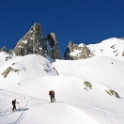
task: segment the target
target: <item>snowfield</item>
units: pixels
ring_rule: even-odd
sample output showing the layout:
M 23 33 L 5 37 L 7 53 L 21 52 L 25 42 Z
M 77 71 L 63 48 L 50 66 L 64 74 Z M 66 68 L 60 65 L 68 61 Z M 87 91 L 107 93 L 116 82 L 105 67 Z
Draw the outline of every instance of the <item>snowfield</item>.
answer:
M 93 49 L 91 44 L 87 47 L 97 51 L 95 56 L 91 58 L 87 59 L 77 60 L 58 60 L 52 61 L 45 58 L 39 55 L 15 56 L 11 56 L 3 52 L 0 53 L 0 124 L 124 124 L 124 63 L 124 59 L 121 55 L 124 40 L 121 40 L 121 46 L 119 40 L 115 38 L 98 44 L 93 45 L 98 47 Z M 48 93 L 50 89 L 55 91 L 56 102 L 51 103 Z M 12 107 L 11 101 L 16 98 L 19 103 L 20 104 L 16 104 L 17 109 L 16 113 L 11 111 Z M 119 56 L 115 56 L 111 50 L 111 46 L 116 44 L 117 44 Z M 5 73 L 1 75 L 8 67 L 11 69 L 5 77 Z M 104 52 L 99 54 L 98 50 L 102 48 Z M 89 82 L 91 87 L 87 87 L 90 85 L 85 85 L 84 82 Z M 115 91 L 114 93 L 109 91 Z M 118 93 L 119 99 L 117 96 Z

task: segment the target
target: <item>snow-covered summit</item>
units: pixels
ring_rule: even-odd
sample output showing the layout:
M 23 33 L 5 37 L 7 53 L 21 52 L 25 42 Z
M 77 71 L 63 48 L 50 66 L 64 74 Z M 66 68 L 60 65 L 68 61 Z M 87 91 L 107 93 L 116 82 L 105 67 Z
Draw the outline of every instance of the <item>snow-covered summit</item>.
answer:
M 115 38 L 111 38 L 104 40 L 101 42 L 100 43 L 87 45 L 87 46 L 94 54 L 96 56 L 100 55 L 103 56 L 103 55 L 116 58 L 119 57 L 123 57 L 124 55 L 124 40 L 123 39 Z

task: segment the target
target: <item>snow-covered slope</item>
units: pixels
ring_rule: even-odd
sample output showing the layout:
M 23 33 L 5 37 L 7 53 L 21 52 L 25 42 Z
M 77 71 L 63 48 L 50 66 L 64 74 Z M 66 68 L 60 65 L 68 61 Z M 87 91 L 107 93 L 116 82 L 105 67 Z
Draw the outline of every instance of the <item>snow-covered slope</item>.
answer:
M 31 82 L 36 80 L 38 78 L 43 78 L 41 77 L 48 75 L 46 76 L 57 75 L 57 73 L 52 64 L 45 58 L 40 55 L 29 55 L 22 57 L 11 57 L 11 59 L 6 60 L 6 57 L 9 57 L 9 55 L 5 53 L 1 52 L 3 53 L 0 53 L 0 74 L 1 74 L 6 71 L 6 69 L 10 68 L 18 70 L 17 72 L 11 71 L 11 69 L 5 78 L 4 74 L 0 76 L 0 80 L 1 82 L 0 87 L 3 88 L 4 84 L 7 87 L 13 87 L 13 85 L 17 86 L 21 85 L 19 86 L 25 85 Z
M 118 55 L 122 56 L 121 55 L 123 43 L 123 40 L 119 40 L 117 45 L 109 48 L 116 43 L 114 39 L 114 43 L 101 42 L 101 43 L 88 46 L 93 52 L 95 49 L 97 56 L 88 59 L 76 60 L 56 60 L 52 63 L 45 58 L 39 55 L 30 55 L 19 57 L 10 56 L 10 55 L 3 52 L 0 53 L 0 75 L 9 67 L 10 70 L 5 78 L 4 74 L 0 76 L 0 124 L 64 124 L 123 124 L 124 122 L 124 72 L 124 64 L 123 57 L 119 57 L 119 59 L 115 59 L 112 49 L 114 47 L 119 50 Z M 50 99 L 48 93 L 52 88 L 55 92 L 56 102 L 50 103 Z M 15 112 L 11 112 L 12 107 L 11 102 L 15 98 L 20 103 L 16 105 L 18 110 Z M 103 49 L 103 53 L 98 54 L 100 49 Z M 83 82 L 88 82 L 90 85 L 90 89 L 87 84 Z M 112 42 L 112 38 L 108 40 Z M 110 91 L 115 91 L 114 93 Z M 119 99 L 117 96 L 118 93 Z
M 98 55 L 103 56 L 104 55 L 105 56 L 114 57 L 115 58 L 119 58 L 123 56 L 124 56 L 124 52 L 123 54 L 124 50 L 124 40 L 123 39 L 115 38 L 111 38 L 104 40 L 101 42 L 100 43 L 87 45 L 87 46 L 95 55 L 96 56 L 100 56 Z

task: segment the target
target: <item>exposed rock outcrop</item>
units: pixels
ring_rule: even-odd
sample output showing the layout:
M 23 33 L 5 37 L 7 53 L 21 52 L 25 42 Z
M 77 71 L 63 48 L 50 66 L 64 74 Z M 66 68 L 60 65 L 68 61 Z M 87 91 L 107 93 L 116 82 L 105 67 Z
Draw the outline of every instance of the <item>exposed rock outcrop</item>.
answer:
M 7 47 L 5 46 L 1 48 L 0 52 L 8 52 Z
M 76 45 L 78 44 L 74 44 L 72 43 L 74 42 L 70 41 L 64 55 L 65 59 L 69 60 L 73 60 L 84 59 L 89 58 L 95 55 L 90 51 L 91 50 L 87 48 L 86 45 L 82 44 Z
M 120 98 L 119 94 L 115 91 L 113 90 L 105 90 L 107 94 L 108 93 L 110 96 L 114 96 L 113 95 L 117 98 Z
M 89 88 L 92 89 L 92 86 L 90 82 L 86 81 L 84 81 L 85 88 L 84 89 L 88 91 Z
M 11 71 L 18 72 L 20 70 L 16 69 L 11 68 L 13 67 L 9 67 L 0 75 L 3 75 L 5 79 L 6 76 L 7 78 L 7 76 L 10 72 Z
M 11 55 L 13 54 L 13 50 L 12 49 L 8 50 L 6 46 L 5 46 L 1 48 L 0 51 L 1 52 L 5 52 Z

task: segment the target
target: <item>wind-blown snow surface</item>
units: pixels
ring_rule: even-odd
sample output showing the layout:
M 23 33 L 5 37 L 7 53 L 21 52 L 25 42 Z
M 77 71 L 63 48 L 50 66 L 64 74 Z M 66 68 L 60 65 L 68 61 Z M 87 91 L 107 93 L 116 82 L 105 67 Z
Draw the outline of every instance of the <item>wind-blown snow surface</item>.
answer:
M 80 60 L 56 60 L 52 63 L 43 57 L 39 55 L 29 55 L 21 57 L 11 57 L 11 59 L 5 60 L 9 55 L 4 53 L 0 53 L 0 75 L 7 67 L 11 67 L 20 71 L 16 72 L 12 72 L 11 70 L 5 79 L 3 75 L 0 76 L 0 124 L 55 124 L 124 124 L 124 67 L 124 63 L 123 59 L 116 59 L 111 57 L 103 56 L 97 56 L 92 58 Z M 50 99 L 48 93 L 51 89 L 55 90 L 56 94 L 56 102 L 50 104 Z M 19 104 L 15 105 L 19 108 L 16 112 L 11 112 L 12 108 L 11 101 L 16 98 Z M 113 94 L 113 96 L 108 95 L 105 90 L 113 90 L 117 92 L 121 98 L 116 98 Z M 85 90 L 84 80 L 90 82 L 93 88 Z

